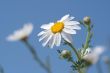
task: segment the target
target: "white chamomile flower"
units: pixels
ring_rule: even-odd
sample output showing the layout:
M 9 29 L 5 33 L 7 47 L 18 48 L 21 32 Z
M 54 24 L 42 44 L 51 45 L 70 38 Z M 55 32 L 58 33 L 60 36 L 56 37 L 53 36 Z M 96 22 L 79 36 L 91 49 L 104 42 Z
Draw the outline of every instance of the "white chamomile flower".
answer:
M 16 31 L 12 34 L 7 37 L 8 42 L 9 41 L 13 41 L 22 40 L 28 37 L 31 33 L 33 29 L 33 25 L 30 23 L 26 24 L 25 23 L 24 27 Z
M 99 60 L 100 56 L 104 51 L 104 47 L 99 46 L 97 47 L 96 47 L 89 53 L 84 56 L 83 59 L 92 64 L 94 64 Z
M 66 41 L 70 43 L 72 42 L 72 36 L 70 35 L 75 34 L 76 34 L 76 30 L 80 30 L 81 28 L 79 26 L 80 23 L 76 21 L 73 21 L 74 17 L 70 17 L 69 13 L 68 15 L 66 15 L 56 22 L 54 23 L 45 24 L 40 27 L 43 29 L 45 29 L 39 33 L 38 36 L 40 36 L 40 37 L 39 41 L 43 41 L 43 46 L 48 46 L 52 48 L 53 48 L 54 45 L 59 46 L 60 46 L 61 40 L 62 38 Z

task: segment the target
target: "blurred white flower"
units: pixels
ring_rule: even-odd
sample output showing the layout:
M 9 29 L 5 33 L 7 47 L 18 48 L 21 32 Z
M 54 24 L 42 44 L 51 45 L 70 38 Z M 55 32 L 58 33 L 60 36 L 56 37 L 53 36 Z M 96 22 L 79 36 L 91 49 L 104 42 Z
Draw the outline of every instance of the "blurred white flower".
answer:
M 48 46 L 52 48 L 53 48 L 54 45 L 59 46 L 60 46 L 61 40 L 62 38 L 68 42 L 71 43 L 72 41 L 72 36 L 70 35 L 75 34 L 76 34 L 76 30 L 80 30 L 81 28 L 79 26 L 80 23 L 76 21 L 73 21 L 74 17 L 70 17 L 69 13 L 68 15 L 66 15 L 56 22 L 54 23 L 45 24 L 40 27 L 43 29 L 45 29 L 39 33 L 38 36 L 40 36 L 40 37 L 39 41 L 43 41 L 43 45 L 42 43 L 43 46 Z
M 91 52 L 91 53 L 86 54 L 83 58 L 83 59 L 92 64 L 94 64 L 99 60 L 100 56 L 104 51 L 104 47 L 98 46 L 99 47 L 95 47 Z
M 25 23 L 24 27 L 16 31 L 12 34 L 7 37 L 8 42 L 9 41 L 13 41 L 22 40 L 28 37 L 31 33 L 33 29 L 33 25 L 30 23 L 26 24 Z

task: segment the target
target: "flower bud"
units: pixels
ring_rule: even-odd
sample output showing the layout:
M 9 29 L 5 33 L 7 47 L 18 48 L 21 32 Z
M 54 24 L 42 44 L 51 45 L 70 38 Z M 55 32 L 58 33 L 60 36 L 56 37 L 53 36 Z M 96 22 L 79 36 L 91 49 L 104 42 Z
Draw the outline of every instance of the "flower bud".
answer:
M 83 20 L 85 24 L 90 25 L 91 21 L 91 20 L 89 16 L 86 16 L 86 18 L 85 16 Z
M 71 52 L 67 50 L 63 50 L 61 53 L 61 57 L 65 59 L 69 59 L 71 56 Z

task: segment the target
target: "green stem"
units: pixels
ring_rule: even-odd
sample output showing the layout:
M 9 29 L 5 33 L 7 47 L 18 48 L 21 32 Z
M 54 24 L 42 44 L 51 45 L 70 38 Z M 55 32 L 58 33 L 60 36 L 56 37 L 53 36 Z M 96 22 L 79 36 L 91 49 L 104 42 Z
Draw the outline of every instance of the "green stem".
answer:
M 72 44 L 67 42 L 67 43 L 72 49 L 75 53 L 77 57 L 78 61 L 79 60 L 80 62 L 81 58 L 77 51 Z M 80 67 L 78 65 L 78 73 L 82 73 Z M 76 65 L 76 64 L 72 59 L 72 63 Z
M 86 50 L 89 46 L 90 41 L 91 37 L 91 29 L 90 25 L 85 26 L 87 27 L 87 32 L 86 41 L 84 45 L 84 52 L 83 52 L 84 54 Z
M 47 73 L 51 73 L 50 67 L 49 69 L 41 60 L 38 56 L 36 51 L 35 50 L 30 44 L 27 40 L 23 40 L 23 41 L 28 48 L 28 49 L 31 53 L 36 62 L 38 62 L 41 67 L 47 71 Z
M 77 57 L 78 60 L 81 60 L 81 58 L 77 51 L 72 44 L 67 42 L 67 43 L 72 49 L 75 53 Z

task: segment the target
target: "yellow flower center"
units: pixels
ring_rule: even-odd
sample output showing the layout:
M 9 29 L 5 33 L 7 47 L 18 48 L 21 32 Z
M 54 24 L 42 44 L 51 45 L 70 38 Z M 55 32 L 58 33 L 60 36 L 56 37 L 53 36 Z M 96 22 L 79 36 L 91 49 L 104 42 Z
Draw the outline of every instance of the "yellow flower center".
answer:
M 62 22 L 56 22 L 51 28 L 51 30 L 54 34 L 60 32 L 61 32 L 64 27 L 64 23 Z

